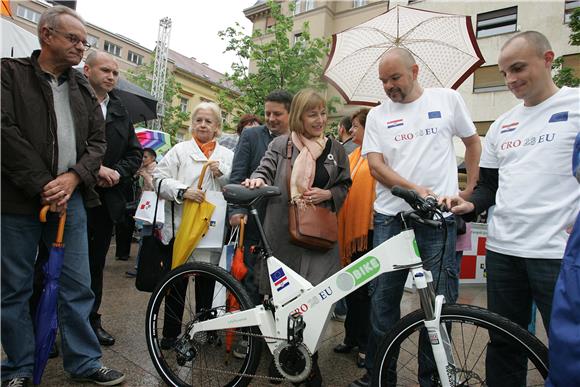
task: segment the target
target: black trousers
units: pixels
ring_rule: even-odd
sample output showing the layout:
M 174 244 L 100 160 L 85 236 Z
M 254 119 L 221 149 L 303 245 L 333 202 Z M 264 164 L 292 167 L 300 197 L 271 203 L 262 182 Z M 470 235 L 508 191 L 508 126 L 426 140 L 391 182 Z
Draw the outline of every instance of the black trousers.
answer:
M 110 217 L 108 210 L 103 206 L 87 209 L 88 240 L 90 269 L 91 273 L 91 288 L 95 295 L 95 301 L 90 316 L 91 325 L 94 327 L 100 326 L 100 315 L 98 312 L 102 301 L 103 283 L 103 274 L 108 250 L 111 242 L 114 223 Z
M 116 254 L 115 252 L 115 257 L 125 257 L 130 256 L 130 252 L 133 234 L 135 223 L 133 216 L 135 212 L 127 212 L 123 222 L 118 222 L 115 226 Z

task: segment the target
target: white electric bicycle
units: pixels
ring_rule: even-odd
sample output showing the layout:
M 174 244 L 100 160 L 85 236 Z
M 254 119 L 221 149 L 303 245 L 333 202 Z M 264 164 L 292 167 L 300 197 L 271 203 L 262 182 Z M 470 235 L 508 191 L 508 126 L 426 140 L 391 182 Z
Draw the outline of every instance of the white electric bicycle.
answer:
M 172 386 L 246 386 L 253 380 L 275 379 L 265 375 L 256 375 L 264 342 L 272 354 L 275 365 L 282 377 L 276 379 L 300 383 L 308 377 L 312 368 L 312 355 L 317 351 L 329 320 L 334 303 L 384 273 L 396 270 L 410 270 L 422 307 L 402 318 L 387 334 L 378 348 L 372 378 L 372 386 L 418 385 L 418 374 L 430 367 L 432 385 L 451 386 L 488 385 L 485 362 L 490 335 L 516 349 L 526 359 L 519 376 L 529 385 L 543 385 L 547 375 L 548 361 L 547 348 L 534 336 L 514 323 L 485 309 L 467 305 L 446 305 L 443 295 L 435 295 L 431 272 L 424 270 L 412 227 L 415 222 L 441 228 L 443 216 L 436 202 L 423 199 L 414 192 L 395 187 L 392 193 L 408 201 L 413 210 L 398 214 L 405 229 L 319 284 L 314 286 L 273 256 L 261 225 L 255 205 L 259 200 L 281 194 L 277 187 L 268 186 L 251 190 L 235 184 L 224 187 L 224 196 L 229 203 L 248 208 L 255 219 L 262 239 L 259 255 L 267 260 L 272 296 L 261 305 L 254 306 L 243 286 L 226 271 L 218 266 L 205 263 L 188 263 L 168 273 L 152 294 L 146 316 L 146 336 L 148 348 L 155 367 L 165 382 Z M 245 343 L 245 354 L 233 356 L 232 346 L 242 339 Z M 419 335 L 428 338 L 427 345 L 419 345 Z M 512 375 L 500 375 L 508 379 Z

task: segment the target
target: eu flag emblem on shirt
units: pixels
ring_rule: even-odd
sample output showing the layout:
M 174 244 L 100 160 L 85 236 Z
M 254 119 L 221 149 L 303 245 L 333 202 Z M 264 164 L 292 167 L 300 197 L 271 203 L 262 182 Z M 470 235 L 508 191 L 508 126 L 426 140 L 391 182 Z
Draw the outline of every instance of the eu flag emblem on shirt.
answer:
M 553 114 L 549 120 L 549 123 L 556 122 L 563 122 L 568 120 L 568 111 L 564 111 L 566 112 L 561 112 Z
M 432 112 L 428 112 L 428 118 L 430 119 L 441 118 L 441 112 L 439 111 L 430 111 Z
M 277 291 L 279 291 L 288 286 L 289 284 L 287 277 L 284 272 L 282 268 L 280 268 L 269 275 L 271 278 Z

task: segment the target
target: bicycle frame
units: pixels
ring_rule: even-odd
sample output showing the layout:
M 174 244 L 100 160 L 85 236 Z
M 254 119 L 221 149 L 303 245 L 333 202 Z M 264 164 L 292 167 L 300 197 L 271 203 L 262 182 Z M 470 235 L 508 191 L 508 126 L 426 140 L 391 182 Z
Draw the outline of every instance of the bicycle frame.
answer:
M 447 375 L 448 364 L 454 364 L 446 329 L 439 324 L 439 318 L 444 299 L 442 295 L 435 297 L 429 287 L 432 277 L 430 272 L 423 269 L 413 229 L 408 229 L 386 241 L 316 286 L 312 286 L 309 282 L 273 256 L 267 259 L 274 310 L 274 314 L 261 305 L 249 310 L 230 312 L 216 318 L 194 324 L 188 334 L 192 338 L 197 332 L 258 326 L 264 336 L 286 339 L 288 332 L 288 316 L 294 313 L 300 314 L 306 324 L 303 334 L 303 344 L 313 353 L 317 350 L 323 333 L 328 323 L 334 303 L 358 289 L 383 273 L 410 268 L 414 282 L 421 298 L 421 303 L 430 321 L 425 321 L 440 376 Z M 265 339 L 272 354 L 279 344 L 279 340 Z M 449 381 L 442 381 L 444 386 L 449 386 Z

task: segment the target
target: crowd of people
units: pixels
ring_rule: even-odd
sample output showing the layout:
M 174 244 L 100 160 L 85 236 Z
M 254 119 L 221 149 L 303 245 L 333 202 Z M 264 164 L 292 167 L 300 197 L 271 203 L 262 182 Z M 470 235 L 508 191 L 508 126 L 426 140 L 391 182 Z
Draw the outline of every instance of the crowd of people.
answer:
M 574 280 L 580 263 L 578 247 L 568 246 L 566 265 L 561 265 L 569 235 L 580 210 L 579 162 L 580 102 L 579 89 L 555 86 L 550 73 L 554 55 L 546 36 L 534 31 L 519 33 L 508 40 L 499 51 L 498 66 L 511 93 L 523 102 L 502 115 L 491 125 L 483 148 L 462 95 L 452 89 L 424 88 L 417 79 L 421 68 L 408 50 L 393 47 L 380 58 L 378 76 L 387 98 L 373 109 L 361 109 L 339 121 L 338 140 L 328 135 L 328 110 L 324 96 L 311 89 L 301 90 L 294 95 L 284 90 L 273 90 L 264 100 L 265 121 L 252 113 L 241 116 L 234 136 L 222 136 L 221 108 L 213 102 L 201 102 L 192 112 L 190 140 L 176 144 L 158 161 L 154 149 L 141 149 L 128 113 L 114 90 L 119 76 L 118 62 L 107 53 L 92 52 L 86 57 L 83 73 L 73 68 L 82 60 L 88 45 L 84 20 L 68 7 L 48 7 L 37 24 L 41 48 L 25 59 L 2 59 L 2 138 L 1 291 L 2 346 L 6 355 L 2 362 L 2 386 L 30 386 L 34 367 L 35 271 L 55 237 L 60 215 L 66 213 L 64 257 L 58 297 L 61 346 L 64 369 L 75 380 L 115 386 L 125 380 L 123 372 L 102 366 L 100 347 L 114 345 L 115 337 L 102 326 L 100 313 L 103 288 L 103 272 L 114 229 L 117 235 L 117 259 L 127 259 L 134 224 L 126 219 L 135 199 L 134 183 L 138 180 L 141 191 L 154 191 L 167 202 L 160 239 L 170 247 L 181 224 L 183 207 L 188 201 L 202 203 L 207 191 L 219 191 L 228 183 L 242 184 L 251 189 L 267 185 L 279 186 L 281 195 L 259 204 L 258 213 L 275 256 L 314 286 L 403 230 L 398 213 L 410 207 L 390 192 L 395 185 L 414 190 L 422 197 L 433 196 L 450 209 L 445 218 L 447 232 L 418 224 L 414 226 L 418 248 L 424 260 L 445 251 L 440 261 L 427 260 L 426 267 L 438 279 L 436 291 L 452 304 L 458 299 L 461 253 L 456 253 L 458 223 L 474 221 L 477 215 L 495 205 L 488 227 L 486 264 L 488 308 L 525 328 L 529 325 L 533 302 L 538 306 L 546 330 L 557 339 L 554 348 L 566 348 L 567 355 L 580 362 L 578 350 L 551 324 L 552 304 L 559 313 L 553 323 L 580 331 L 579 282 Z M 349 386 L 368 387 L 379 341 L 400 318 L 400 307 L 407 270 L 386 273 L 346 297 L 345 339 L 333 351 L 342 354 L 357 350 L 356 364 L 367 372 Z M 325 251 L 293 243 L 289 236 L 289 209 L 291 205 L 323 207 L 337 214 L 338 242 Z M 487 353 L 488 384 L 494 386 L 525 385 L 525 358 L 492 335 Z M 248 273 L 242 283 L 257 306 L 271 293 L 267 267 L 253 249 L 243 251 Z M 243 209 L 231 207 L 227 216 L 231 227 L 244 222 L 246 246 L 261 244 L 257 225 Z M 550 385 L 563 386 L 580 376 L 578 368 L 558 366 L 564 359 L 553 352 Z M 465 146 L 466 187 L 460 191 L 452 137 L 459 137 Z M 420 355 L 418 377 L 420 386 L 431 385 L 434 368 Z M 322 386 L 323 380 L 316 352 L 305 386 Z M 165 327 L 161 347 L 172 348 L 182 327 Z M 195 251 L 190 259 L 218 263 L 220 253 Z M 200 286 L 196 291 L 197 305 L 204 305 L 213 289 Z M 39 223 L 38 213 L 43 205 L 51 206 L 47 224 Z M 136 224 L 142 236 L 154 233 L 154 225 Z M 268 375 L 281 377 L 272 360 Z M 418 347 L 431 345 L 423 334 Z

